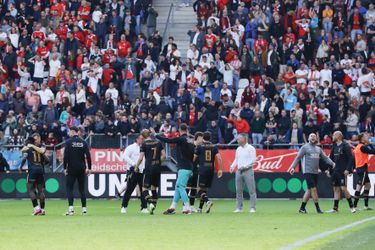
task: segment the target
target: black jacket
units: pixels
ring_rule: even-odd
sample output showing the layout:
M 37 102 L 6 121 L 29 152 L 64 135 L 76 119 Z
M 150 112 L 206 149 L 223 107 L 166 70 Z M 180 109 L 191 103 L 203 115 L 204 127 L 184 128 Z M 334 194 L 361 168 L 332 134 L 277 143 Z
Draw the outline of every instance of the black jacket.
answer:
M 177 167 L 180 169 L 192 170 L 193 168 L 193 163 L 194 145 L 188 141 L 187 135 L 185 134 L 179 137 L 175 138 L 166 138 L 156 134 L 156 138 L 163 142 L 176 144 L 176 152 Z
M 7 161 L 4 157 L 2 153 L 0 151 L 0 173 L 2 172 L 9 171 L 10 169 L 9 165 Z
M 68 174 L 76 174 L 80 173 L 86 169 L 86 167 L 91 170 L 91 158 L 88 145 L 87 145 L 86 141 L 85 141 L 77 136 L 74 136 L 67 141 L 65 146 L 64 157 L 64 163 L 63 161 L 64 169 L 68 169 Z

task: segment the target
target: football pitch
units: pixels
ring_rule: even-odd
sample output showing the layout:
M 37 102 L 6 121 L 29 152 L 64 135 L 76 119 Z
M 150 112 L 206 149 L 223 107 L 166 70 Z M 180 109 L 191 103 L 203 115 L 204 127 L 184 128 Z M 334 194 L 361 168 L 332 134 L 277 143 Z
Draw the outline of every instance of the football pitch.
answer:
M 244 213 L 234 214 L 235 200 L 214 200 L 214 205 L 210 214 L 203 214 L 181 215 L 181 205 L 176 215 L 163 215 L 162 213 L 170 204 L 169 200 L 159 201 L 155 216 L 139 214 L 139 201 L 132 200 L 129 205 L 127 215 L 120 214 L 120 200 L 88 200 L 88 216 L 80 216 L 79 200 L 76 200 L 75 215 L 69 217 L 63 216 L 67 208 L 66 200 L 47 200 L 46 206 L 47 216 L 31 216 L 32 209 L 30 200 L 0 200 L 0 249 L 156 249 L 291 249 L 294 243 L 303 241 L 296 249 L 374 249 L 375 211 L 361 211 L 355 214 L 351 214 L 345 200 L 340 201 L 340 213 L 316 215 L 313 203 L 309 203 L 307 207 L 309 214 L 303 215 L 297 213 L 300 202 L 293 200 L 259 200 L 257 204 L 257 213 L 253 214 L 248 213 L 249 202 L 246 202 Z M 340 229 L 339 231 L 305 243 L 306 239 L 336 229 Z M 330 210 L 333 201 L 325 200 L 321 202 L 321 209 Z M 353 223 L 368 219 L 364 223 L 358 224 Z M 343 230 L 339 228 L 350 224 L 350 226 Z

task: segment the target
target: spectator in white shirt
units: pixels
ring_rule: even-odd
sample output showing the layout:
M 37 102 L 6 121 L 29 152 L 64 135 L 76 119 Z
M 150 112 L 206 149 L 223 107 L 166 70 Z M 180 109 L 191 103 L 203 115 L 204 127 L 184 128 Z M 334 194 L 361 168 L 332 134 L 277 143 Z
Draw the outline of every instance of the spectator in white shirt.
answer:
M 368 70 L 368 69 L 364 67 L 361 71 L 362 75 L 359 77 L 357 82 L 360 89 L 361 95 L 370 96 L 371 90 L 373 87 L 373 73 Z
M 356 83 L 357 82 L 352 82 L 352 86 L 348 89 L 350 101 L 352 101 L 355 97 L 358 101 L 360 98 L 360 91 Z
M 33 80 L 39 83 L 42 83 L 44 79 L 44 69 L 46 64 L 41 58 L 39 55 L 36 55 L 36 56 L 29 59 L 29 62 L 34 64 L 34 69 Z
M 249 190 L 251 207 L 250 212 L 252 213 L 256 212 L 256 193 L 254 173 L 253 167 L 256 162 L 256 152 L 255 148 L 247 143 L 247 134 L 239 134 L 237 137 L 237 141 L 239 145 L 236 151 L 235 158 L 230 168 L 230 172 L 233 173 L 234 170 L 237 169 L 236 174 L 236 208 L 235 213 L 243 212 L 243 188 L 244 182 Z
M 42 108 L 43 109 L 47 107 L 48 103 L 48 101 L 52 100 L 52 101 L 54 100 L 54 96 L 53 92 L 49 89 L 45 83 L 41 84 L 41 90 L 37 91 L 37 93 L 40 97 Z
M 329 83 L 328 87 L 332 87 L 332 72 L 330 68 L 329 68 L 327 63 L 324 63 L 324 67 L 320 72 L 320 86 L 323 86 L 324 81 L 328 81 Z
M 197 45 L 192 44 L 190 48 L 188 49 L 187 54 L 187 58 L 191 60 L 193 66 L 195 67 L 198 63 L 199 56 L 199 52 L 196 46 Z
M 308 73 L 309 73 L 305 66 L 305 64 L 301 63 L 300 68 L 297 70 L 296 70 L 295 74 L 297 81 L 298 84 L 306 84 L 307 82 Z
M 61 64 L 61 62 L 58 58 L 57 54 L 55 52 L 52 56 L 52 57 L 49 61 L 49 75 L 50 77 L 54 77 L 55 78 L 59 68 L 60 68 Z
M 81 118 L 81 122 L 83 119 L 83 112 L 85 108 L 86 104 L 86 92 L 81 83 L 80 82 L 77 86 L 76 92 L 75 95 L 76 104 L 75 109 L 77 113 Z
M 107 89 L 105 94 L 110 93 L 111 95 L 111 97 L 114 103 L 115 110 L 117 109 L 118 103 L 118 99 L 119 93 L 117 89 L 115 87 L 113 82 L 110 82 L 109 84 L 109 88 Z

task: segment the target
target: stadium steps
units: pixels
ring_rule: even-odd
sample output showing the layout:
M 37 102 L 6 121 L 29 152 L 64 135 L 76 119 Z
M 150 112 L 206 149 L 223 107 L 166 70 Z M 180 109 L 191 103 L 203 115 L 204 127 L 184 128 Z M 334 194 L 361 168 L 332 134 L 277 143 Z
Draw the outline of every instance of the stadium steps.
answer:
M 181 3 L 178 1 L 174 1 L 175 5 L 174 11 L 171 15 L 171 20 L 168 29 L 166 33 L 166 41 L 163 42 L 163 46 L 166 43 L 169 36 L 173 36 L 178 47 L 181 53 L 182 62 L 186 60 L 186 54 L 189 47 L 190 42 L 190 38 L 187 34 L 188 30 L 191 30 L 197 22 L 196 15 L 193 10 L 192 6 L 184 8 L 177 7 Z M 167 20 L 171 2 L 170 0 L 154 0 L 154 5 L 159 14 L 157 21 L 157 29 L 162 36 L 164 31 Z

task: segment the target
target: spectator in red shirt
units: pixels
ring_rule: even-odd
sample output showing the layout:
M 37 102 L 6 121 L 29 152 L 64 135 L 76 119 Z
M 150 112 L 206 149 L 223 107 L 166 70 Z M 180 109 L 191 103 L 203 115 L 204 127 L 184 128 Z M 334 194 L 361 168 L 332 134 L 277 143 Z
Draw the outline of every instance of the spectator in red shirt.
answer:
M 121 35 L 121 39 L 117 44 L 117 52 L 118 58 L 120 62 L 123 62 L 128 55 L 129 49 L 130 47 L 131 49 L 131 44 L 127 41 L 125 35 L 123 35 L 125 34 Z

